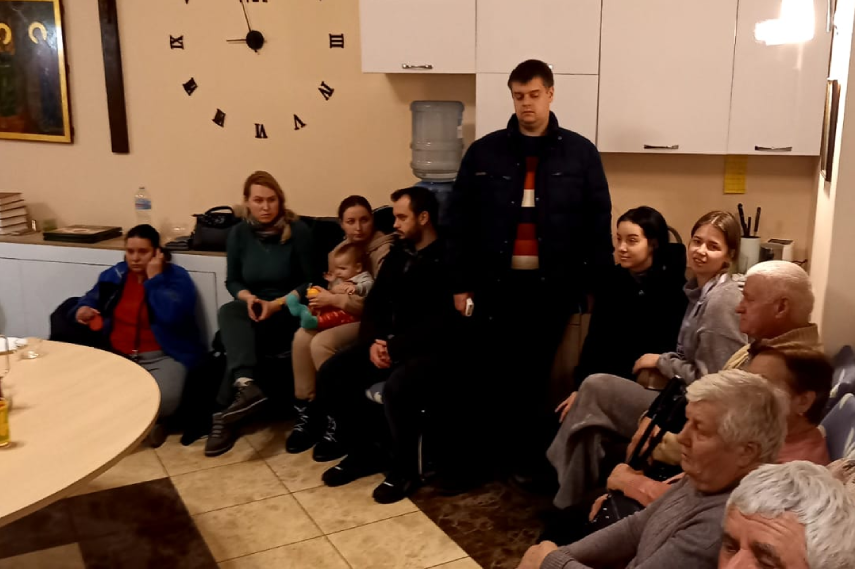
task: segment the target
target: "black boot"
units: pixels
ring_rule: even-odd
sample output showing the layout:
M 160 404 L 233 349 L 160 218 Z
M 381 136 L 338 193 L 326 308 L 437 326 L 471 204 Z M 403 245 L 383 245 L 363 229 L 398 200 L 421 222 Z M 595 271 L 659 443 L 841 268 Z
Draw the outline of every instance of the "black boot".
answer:
M 314 461 L 319 462 L 326 462 L 335 460 L 341 458 L 346 454 L 345 445 L 337 438 L 337 432 L 336 421 L 331 417 L 327 417 L 327 426 L 326 431 L 321 439 L 314 447 L 313 456 Z
M 313 447 L 321 437 L 316 405 L 311 401 L 305 400 L 296 400 L 294 407 L 296 414 L 296 418 L 294 427 L 287 439 L 285 448 L 288 453 L 294 454 L 301 453 Z

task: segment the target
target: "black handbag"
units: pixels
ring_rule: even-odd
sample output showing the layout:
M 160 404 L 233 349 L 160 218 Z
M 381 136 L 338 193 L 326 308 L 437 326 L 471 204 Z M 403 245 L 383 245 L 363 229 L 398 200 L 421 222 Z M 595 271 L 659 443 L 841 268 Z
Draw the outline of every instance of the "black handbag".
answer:
M 685 382 L 679 377 L 674 377 L 651 405 L 647 413 L 651 421 L 634 450 L 628 462 L 629 466 L 635 470 L 643 470 L 646 476 L 659 481 L 664 481 L 679 473 L 680 468 L 656 462 L 649 463 L 650 457 L 667 432 L 680 432 L 686 421 L 685 411 L 687 404 Z M 610 491 L 596 516 L 588 525 L 588 534 L 609 526 L 644 509 L 640 503 L 617 491 Z M 654 427 L 660 428 L 658 432 L 653 436 Z M 649 439 L 649 443 L 645 449 L 645 444 Z
M 218 206 L 208 210 L 202 214 L 194 214 L 196 223 L 192 238 L 192 250 L 225 251 L 228 234 L 232 227 L 238 224 L 241 220 L 230 206 Z

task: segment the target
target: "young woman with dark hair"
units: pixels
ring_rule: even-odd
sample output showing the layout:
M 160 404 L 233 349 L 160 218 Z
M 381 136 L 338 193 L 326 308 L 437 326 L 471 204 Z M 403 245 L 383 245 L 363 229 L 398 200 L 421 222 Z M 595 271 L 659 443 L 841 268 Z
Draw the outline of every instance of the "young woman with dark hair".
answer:
M 203 351 L 196 316 L 196 289 L 187 271 L 169 262 L 169 252 L 161 249 L 160 236 L 151 225 L 138 225 L 127 232 L 125 243 L 125 260 L 101 273 L 97 283 L 74 307 L 73 314 L 76 321 L 102 333 L 112 350 L 133 360 L 152 374 L 161 392 L 159 418 L 163 419 L 175 413 L 180 403 L 187 373 L 201 358 Z M 164 430 L 156 428 L 150 440 L 155 447 L 163 442 Z
M 664 217 L 655 209 L 645 206 L 628 210 L 617 220 L 615 238 L 617 263 L 603 283 L 603 287 L 595 297 L 594 307 L 589 328 L 574 376 L 577 387 L 589 375 L 595 373 L 608 373 L 631 379 L 634 364 L 644 353 L 664 353 L 674 350 L 687 302 L 683 289 L 685 282 L 685 248 L 680 245 L 669 245 L 669 229 Z

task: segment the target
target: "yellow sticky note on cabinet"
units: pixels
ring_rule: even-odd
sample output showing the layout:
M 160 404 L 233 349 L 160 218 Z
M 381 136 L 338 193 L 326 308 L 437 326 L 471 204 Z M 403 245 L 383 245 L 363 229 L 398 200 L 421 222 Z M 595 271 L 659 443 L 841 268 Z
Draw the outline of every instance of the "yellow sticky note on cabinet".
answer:
M 746 188 L 747 156 L 727 156 L 725 166 L 724 194 L 746 194 Z

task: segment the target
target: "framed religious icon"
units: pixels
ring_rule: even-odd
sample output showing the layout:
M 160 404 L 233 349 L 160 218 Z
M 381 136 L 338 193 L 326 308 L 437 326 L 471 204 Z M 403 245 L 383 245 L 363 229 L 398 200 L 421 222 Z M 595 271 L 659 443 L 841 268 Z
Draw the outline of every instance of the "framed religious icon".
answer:
M 837 131 L 841 90 L 838 80 L 833 80 L 829 79 L 827 82 L 827 88 L 826 101 L 821 144 L 821 157 L 820 162 L 821 174 L 827 182 L 831 182 L 834 166 L 834 156 L 836 145 Z
M 0 0 L 0 139 L 10 139 L 72 143 L 72 135 L 62 20 L 61 0 Z

